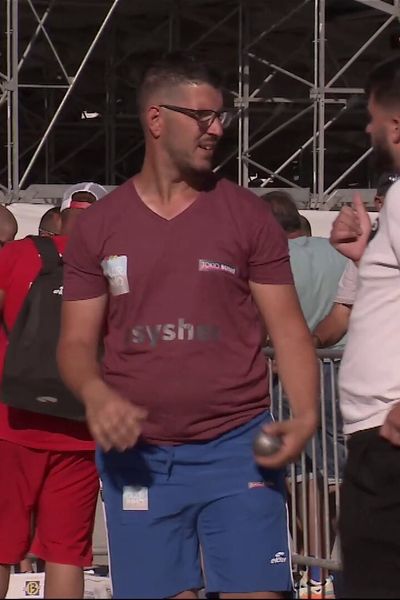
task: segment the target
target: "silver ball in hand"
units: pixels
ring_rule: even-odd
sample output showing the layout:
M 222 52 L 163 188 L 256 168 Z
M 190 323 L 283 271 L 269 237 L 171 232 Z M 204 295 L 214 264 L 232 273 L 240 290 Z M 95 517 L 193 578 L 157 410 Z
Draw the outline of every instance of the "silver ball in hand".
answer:
M 266 457 L 272 455 L 278 451 L 282 447 L 282 442 L 280 437 L 268 434 L 262 430 L 260 430 L 255 437 L 253 443 L 253 450 L 255 455 L 260 456 L 264 456 Z

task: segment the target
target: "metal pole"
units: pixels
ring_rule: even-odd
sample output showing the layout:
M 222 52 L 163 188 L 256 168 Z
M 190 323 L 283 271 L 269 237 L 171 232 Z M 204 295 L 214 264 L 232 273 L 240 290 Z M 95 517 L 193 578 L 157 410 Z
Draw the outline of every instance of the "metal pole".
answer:
M 326 87 L 330 87 L 353 63 L 371 44 L 396 18 L 395 16 L 391 16 L 390 18 L 386 20 L 384 24 L 373 34 L 349 60 L 335 75 L 326 85 Z
M 115 90 L 116 86 L 114 62 L 116 53 L 115 34 L 115 28 L 113 25 L 108 37 L 107 54 L 105 66 L 106 80 L 106 104 L 104 119 L 105 145 L 105 177 L 104 181 L 109 184 L 114 185 L 115 181 L 115 148 L 116 132 L 115 113 L 116 103 Z
M 63 156 L 57 163 L 53 164 L 52 169 L 51 167 L 51 172 L 57 169 L 79 153 L 83 149 L 90 145 L 96 140 L 104 135 L 103 129 L 100 129 L 88 138 L 83 142 L 77 146 L 68 154 Z M 107 181 L 104 183 L 108 183 Z
M 200 43 L 210 35 L 210 34 L 219 29 L 229 20 L 234 16 L 239 9 L 240 8 L 236 7 L 231 12 L 226 15 L 219 21 L 214 25 L 187 47 L 187 49 L 191 49 Z
M 294 188 L 299 189 L 303 189 L 302 187 L 280 175 L 275 171 L 273 171 L 270 169 L 251 159 L 246 156 L 243 157 L 244 162 L 247 162 L 252 165 L 271 175 L 272 178 L 276 178 Z M 263 185 L 259 187 L 266 187 Z M 270 179 L 266 181 L 270 181 L 272 179 Z
M 12 185 L 13 181 L 12 176 L 12 97 L 10 88 L 10 84 L 12 76 L 11 66 L 12 64 L 12 45 L 11 38 L 12 34 L 11 15 L 11 0 L 7 0 L 7 13 L 6 17 L 7 21 L 6 33 L 7 43 L 7 82 L 8 84 L 6 93 L 7 105 L 7 183 L 8 191 L 12 192 Z
M 311 136 L 308 140 L 297 149 L 292 155 L 274 171 L 277 175 L 300 154 L 306 148 L 313 142 L 314 136 Z M 323 130 L 326 131 L 340 116 L 347 108 L 347 106 L 343 106 L 337 115 L 336 115 L 324 124 Z M 319 132 L 318 130 L 317 135 L 319 139 Z M 264 184 L 261 186 L 264 187 Z
M 248 148 L 248 152 L 252 151 L 269 139 L 281 131 L 294 122 L 301 118 L 305 115 L 311 110 L 313 106 L 309 105 L 298 113 L 297 113 L 289 119 L 270 131 L 264 136 Z
M 243 153 L 248 157 L 249 145 L 249 111 L 250 107 L 249 98 L 250 85 L 249 80 L 249 57 L 247 51 L 243 50 L 243 87 L 242 89 L 243 93 L 242 104 L 243 126 Z M 249 31 L 249 16 L 248 5 L 244 3 L 243 18 L 243 37 L 246 49 L 248 47 Z M 247 189 L 249 185 L 249 170 L 248 166 L 249 162 L 248 160 L 242 160 L 242 185 Z
M 376 9 L 386 13 L 394 15 L 396 10 L 398 9 L 398 5 L 396 1 L 396 0 L 395 1 L 395 5 L 393 6 L 382 0 L 355 0 L 358 2 L 367 6 L 367 7 Z
M 346 171 L 339 176 L 327 189 L 326 188 L 325 195 L 327 195 L 331 193 L 337 185 L 339 183 L 350 173 L 372 152 L 372 148 L 368 148 L 355 162 L 350 165 Z M 329 198 L 327 198 L 328 202 Z
M 288 20 L 298 12 L 311 1 L 309 0 L 302 0 L 304 1 L 295 7 L 281 19 L 275 23 L 267 29 L 260 33 L 251 43 L 247 44 L 244 49 L 245 51 L 257 43 L 266 36 Z
M 251 133 L 250 137 L 250 141 L 258 134 L 262 131 L 268 127 L 269 123 L 273 121 L 276 117 L 276 116 L 282 112 L 282 106 L 278 104 L 272 115 L 271 115 L 255 129 Z M 213 169 L 216 173 L 226 164 L 233 158 L 238 155 L 237 151 L 235 148 L 234 150 L 224 157 L 224 159 Z M 240 149 L 240 144 L 238 144 L 238 148 Z
M 169 19 L 168 51 L 172 51 L 178 49 L 180 46 L 181 37 L 180 26 L 180 4 L 179 0 L 171 0 L 170 4 Z
M 120 0 L 114 0 L 114 1 L 96 35 L 90 46 L 77 71 L 69 88 L 63 98 L 51 121 L 43 135 L 42 139 L 25 170 L 20 182 L 20 186 L 22 187 L 26 180 L 47 138 L 59 116 L 65 104 L 72 92 L 93 50 L 102 34 L 117 6 Z
M 243 183 L 243 161 L 242 157 L 243 149 L 243 113 L 242 106 L 243 84 L 243 11 L 242 0 L 239 0 L 238 25 L 238 78 L 238 96 L 240 104 L 240 111 L 238 121 L 238 154 L 237 158 L 238 162 L 238 183 L 241 187 Z
M 317 174 L 318 166 L 318 148 L 317 144 L 318 136 L 318 106 L 317 97 L 314 97 L 313 106 L 313 128 L 312 151 L 312 203 L 316 200 L 318 189 L 318 182 Z M 318 31 L 319 23 L 318 19 L 319 15 L 318 8 L 318 0 L 315 0 L 314 5 L 314 32 L 313 47 L 314 69 L 314 85 L 316 89 L 318 85 Z
M 259 62 L 271 68 L 275 71 L 277 71 L 311 88 L 313 87 L 313 83 L 287 70 L 256 55 L 252 53 L 248 53 L 248 56 L 254 60 Z
M 271 81 L 276 75 L 277 71 L 276 70 L 266 76 L 263 80 L 250 94 L 250 99 L 255 99 L 263 87 Z M 294 57 L 304 49 L 308 42 L 306 36 L 303 42 L 298 45 L 293 52 L 286 55 L 284 60 L 280 65 L 281 68 L 290 61 Z
M 31 0 L 27 0 L 28 3 L 38 23 L 40 29 L 44 35 L 55 57 L 67 82 L 69 83 L 70 79 L 54 45 L 51 40 L 45 28 L 41 22 L 41 20 L 34 6 L 33 5 Z
M 11 68 L 12 74 L 12 156 L 12 185 L 13 197 L 18 200 L 19 194 L 19 123 L 18 100 L 18 3 L 14 0 L 12 4 L 12 64 Z
M 322 203 L 324 193 L 325 145 L 325 64 L 325 0 L 319 0 L 319 18 L 318 55 L 318 83 L 319 87 L 318 100 L 318 127 L 319 131 L 318 142 L 318 199 Z
M 19 62 L 18 69 L 20 70 L 28 55 L 33 45 L 46 21 L 52 8 L 54 4 L 54 0 L 53 0 L 48 7 L 40 19 L 37 27 L 33 35 L 22 54 L 21 58 Z

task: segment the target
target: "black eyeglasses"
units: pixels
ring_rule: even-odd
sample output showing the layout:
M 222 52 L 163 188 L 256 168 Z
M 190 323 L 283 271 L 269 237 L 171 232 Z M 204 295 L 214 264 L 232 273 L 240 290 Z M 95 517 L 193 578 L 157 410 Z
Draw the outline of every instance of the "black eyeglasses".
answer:
M 196 120 L 200 128 L 205 131 L 212 125 L 217 117 L 224 129 L 228 128 L 232 121 L 234 116 L 234 112 L 230 110 L 224 109 L 220 111 L 208 110 L 209 109 L 199 110 L 192 109 L 171 105 L 162 104 L 160 107 L 184 114 Z

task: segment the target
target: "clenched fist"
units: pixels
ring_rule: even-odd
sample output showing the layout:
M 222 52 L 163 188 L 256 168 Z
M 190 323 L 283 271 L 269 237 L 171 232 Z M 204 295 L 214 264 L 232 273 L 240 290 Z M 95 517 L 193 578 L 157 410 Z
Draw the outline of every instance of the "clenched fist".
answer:
M 113 448 L 122 452 L 135 445 L 142 431 L 142 426 L 147 416 L 147 412 L 143 409 L 135 406 L 116 392 L 101 380 L 92 384 L 82 395 L 86 408 L 87 423 L 94 439 L 105 452 Z

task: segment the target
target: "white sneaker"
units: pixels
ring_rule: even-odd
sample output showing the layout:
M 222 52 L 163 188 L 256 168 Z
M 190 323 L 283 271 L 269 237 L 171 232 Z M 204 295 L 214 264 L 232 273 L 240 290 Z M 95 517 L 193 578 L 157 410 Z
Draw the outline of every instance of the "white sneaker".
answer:
M 318 600 L 326 598 L 331 600 L 335 598 L 334 591 L 333 583 L 333 579 L 330 575 L 324 582 L 318 582 L 308 578 L 307 573 L 305 573 L 303 577 L 300 585 L 299 594 L 298 598 L 303 599 Z

